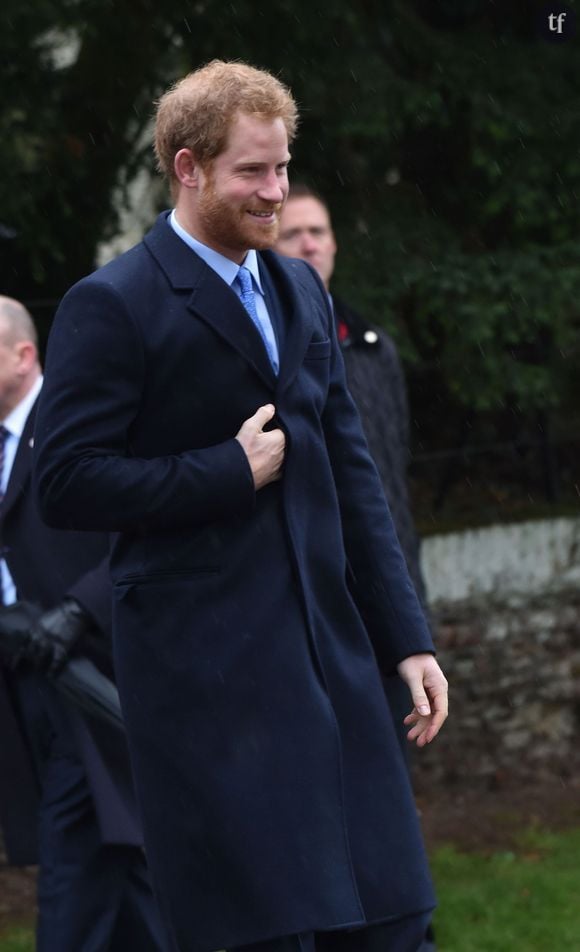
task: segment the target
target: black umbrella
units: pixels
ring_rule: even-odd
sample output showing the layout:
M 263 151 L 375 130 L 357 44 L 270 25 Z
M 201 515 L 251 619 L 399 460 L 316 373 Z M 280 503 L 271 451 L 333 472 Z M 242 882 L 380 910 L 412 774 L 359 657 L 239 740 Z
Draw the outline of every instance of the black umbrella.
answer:
M 112 681 L 102 674 L 90 659 L 83 657 L 77 657 L 70 660 L 52 680 L 55 686 L 61 693 L 85 712 L 106 721 L 120 731 L 124 731 L 123 721 L 118 692 L 116 687 Z
M 124 728 L 118 692 L 112 681 L 100 672 L 93 662 L 84 656 L 71 658 L 56 675 L 49 678 L 60 692 L 86 713 L 106 721 L 122 732 Z M 24 635 L 29 630 L 41 613 L 41 608 L 29 602 L 22 601 L 7 605 L 0 605 L 0 655 L 10 668 L 19 664 L 22 642 L 18 632 Z

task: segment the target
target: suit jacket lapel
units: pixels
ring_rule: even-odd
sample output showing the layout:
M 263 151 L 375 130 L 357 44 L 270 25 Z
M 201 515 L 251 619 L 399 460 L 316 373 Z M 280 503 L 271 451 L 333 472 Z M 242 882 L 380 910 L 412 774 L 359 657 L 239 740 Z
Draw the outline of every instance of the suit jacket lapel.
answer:
M 266 268 L 279 297 L 281 313 L 285 316 L 285 325 L 280 358 L 280 369 L 277 388 L 280 393 L 288 387 L 296 375 L 303 361 L 305 352 L 312 337 L 313 329 L 312 300 L 308 296 L 300 278 L 300 269 L 304 264 L 291 259 L 284 259 L 270 251 L 263 251 L 260 255 L 261 264 Z
M 25 487 L 30 477 L 32 462 L 34 422 L 37 405 L 36 401 L 26 421 L 18 446 L 10 474 L 5 496 L 0 507 L 0 517 L 5 518 Z
M 174 233 L 166 220 L 167 214 L 163 213 L 152 230 L 144 239 L 145 244 L 166 275 L 174 290 L 192 290 L 187 306 L 191 310 L 243 356 L 270 389 L 275 389 L 276 378 L 260 334 L 235 293 L 205 262 Z

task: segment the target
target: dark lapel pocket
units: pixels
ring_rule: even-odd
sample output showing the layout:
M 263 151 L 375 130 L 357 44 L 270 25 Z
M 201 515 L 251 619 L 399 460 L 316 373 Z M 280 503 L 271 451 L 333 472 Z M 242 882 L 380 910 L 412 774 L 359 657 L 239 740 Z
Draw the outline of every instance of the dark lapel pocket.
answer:
M 310 343 L 305 352 L 304 360 L 321 359 L 329 358 L 331 351 L 331 339 L 327 339 Z

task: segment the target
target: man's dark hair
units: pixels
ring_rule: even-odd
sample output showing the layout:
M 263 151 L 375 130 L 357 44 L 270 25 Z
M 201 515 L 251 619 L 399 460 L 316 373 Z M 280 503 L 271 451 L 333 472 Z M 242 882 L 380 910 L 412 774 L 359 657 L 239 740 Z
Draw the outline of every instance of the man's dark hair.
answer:
M 316 190 L 305 183 L 302 182 L 290 183 L 287 201 L 294 199 L 307 198 L 312 198 L 319 202 L 323 206 L 330 216 L 330 209 L 325 199 Z

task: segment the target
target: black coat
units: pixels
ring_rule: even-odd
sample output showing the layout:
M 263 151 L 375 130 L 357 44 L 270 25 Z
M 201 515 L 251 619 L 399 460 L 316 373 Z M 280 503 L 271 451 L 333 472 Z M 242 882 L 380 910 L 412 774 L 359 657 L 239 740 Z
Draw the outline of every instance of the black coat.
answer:
M 399 548 L 382 490 L 347 389 L 326 294 L 307 265 L 266 252 L 258 256 L 280 345 L 281 374 L 275 378 L 259 335 L 234 292 L 172 232 L 163 214 L 141 244 L 74 287 L 63 300 L 49 342 L 46 379 L 37 426 L 37 482 L 45 516 L 54 524 L 121 532 L 112 557 L 116 667 L 132 753 L 150 863 L 176 949 L 203 952 L 302 931 L 356 925 L 431 908 L 433 899 L 416 813 L 377 667 L 392 671 L 402 658 L 433 646 Z M 255 492 L 247 459 L 235 436 L 242 422 L 271 401 L 288 440 L 283 480 Z
M 409 411 L 404 373 L 394 341 L 384 330 L 368 325 L 360 315 L 338 298 L 334 298 L 334 308 L 336 319 L 347 327 L 349 334 L 341 344 L 349 389 L 359 412 L 370 451 L 378 470 L 409 572 L 421 601 L 425 604 L 425 588 L 420 565 L 419 542 L 410 508 L 407 475 L 410 453 Z
M 0 818 L 9 860 L 15 864 L 31 864 L 37 861 L 36 831 L 41 778 L 38 761 L 34 756 L 36 722 L 29 718 L 24 722 L 13 704 L 16 693 L 28 692 L 32 710 L 37 693 L 52 714 L 54 725 L 66 718 L 74 732 L 93 796 L 103 843 L 142 844 L 130 775 L 126 744 L 115 730 L 81 714 L 64 703 L 46 678 L 21 670 L 14 674 L 0 666 Z M 32 438 L 35 411 L 33 407 L 20 439 L 5 497 L 0 507 L 0 532 L 4 556 L 20 597 L 47 609 L 60 602 L 65 595 L 72 595 L 86 608 L 100 629 L 104 643 L 82 646 L 110 677 L 111 588 L 108 567 L 108 536 L 104 533 L 65 532 L 47 527 L 41 519 L 31 488 Z

